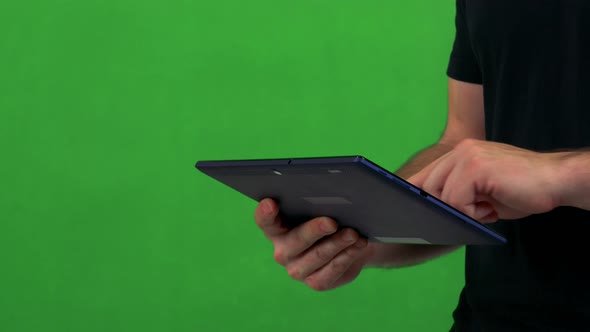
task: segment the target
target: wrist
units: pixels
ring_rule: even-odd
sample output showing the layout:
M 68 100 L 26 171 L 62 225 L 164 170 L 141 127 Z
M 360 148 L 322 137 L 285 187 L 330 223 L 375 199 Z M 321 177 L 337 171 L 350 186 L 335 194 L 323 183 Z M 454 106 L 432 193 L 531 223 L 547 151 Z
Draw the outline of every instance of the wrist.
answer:
M 564 153 L 556 153 L 552 156 L 554 160 L 553 175 L 557 190 L 557 201 L 559 206 L 568 206 L 586 209 L 590 209 L 590 158 L 587 152 L 566 152 Z

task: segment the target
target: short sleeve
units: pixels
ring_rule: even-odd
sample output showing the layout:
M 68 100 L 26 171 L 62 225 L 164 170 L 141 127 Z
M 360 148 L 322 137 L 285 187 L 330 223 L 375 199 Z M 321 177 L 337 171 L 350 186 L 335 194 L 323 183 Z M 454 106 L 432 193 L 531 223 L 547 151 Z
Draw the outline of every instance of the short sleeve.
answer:
M 481 70 L 472 46 L 466 21 L 465 6 L 465 0 L 457 0 L 456 5 L 455 28 L 456 28 L 455 37 L 447 71 L 447 75 L 452 78 L 461 81 L 478 84 L 482 84 L 482 77 Z

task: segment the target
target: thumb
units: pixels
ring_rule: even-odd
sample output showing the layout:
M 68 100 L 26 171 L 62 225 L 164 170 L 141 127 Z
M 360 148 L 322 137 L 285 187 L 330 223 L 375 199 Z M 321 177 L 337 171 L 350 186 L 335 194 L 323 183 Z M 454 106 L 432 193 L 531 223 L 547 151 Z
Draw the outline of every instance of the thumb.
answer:
M 488 202 L 478 202 L 474 204 L 473 218 L 480 221 L 488 221 L 492 216 L 496 216 L 496 218 L 492 218 L 495 220 L 497 218 L 497 214 L 493 206 L 493 205 Z
M 279 210 L 278 206 L 274 200 L 269 198 L 267 198 L 260 201 L 255 211 L 255 219 L 258 226 L 263 232 L 267 238 L 271 239 L 273 237 L 287 233 L 289 229 L 284 226 L 279 215 Z

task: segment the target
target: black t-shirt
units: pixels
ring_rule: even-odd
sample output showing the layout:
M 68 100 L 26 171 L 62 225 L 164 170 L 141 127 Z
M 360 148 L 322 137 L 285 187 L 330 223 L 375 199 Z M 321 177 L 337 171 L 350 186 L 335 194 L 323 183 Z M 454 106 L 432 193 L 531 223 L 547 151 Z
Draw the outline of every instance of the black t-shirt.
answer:
M 590 0 L 457 0 L 456 35 L 447 74 L 454 79 L 483 85 L 487 139 L 537 151 L 547 151 L 590 147 Z M 560 207 L 549 213 L 512 221 L 500 221 L 491 227 L 505 235 L 509 242 L 504 247 L 468 246 L 466 250 L 466 266 L 465 285 L 454 313 L 454 331 L 590 331 L 590 248 L 590 212 L 572 208 Z

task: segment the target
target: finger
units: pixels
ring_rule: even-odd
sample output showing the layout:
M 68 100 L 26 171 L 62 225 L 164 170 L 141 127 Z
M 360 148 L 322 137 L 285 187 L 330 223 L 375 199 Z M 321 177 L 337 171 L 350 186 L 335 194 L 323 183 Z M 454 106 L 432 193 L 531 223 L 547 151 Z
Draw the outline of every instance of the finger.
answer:
M 434 168 L 437 167 L 438 163 L 449 155 L 451 153 L 447 153 L 443 155 L 436 159 L 414 175 L 408 178 L 407 181 L 418 187 L 422 188 L 424 183 Z
M 495 213 L 494 207 L 493 207 L 491 203 L 484 201 L 479 201 L 481 202 L 476 202 L 474 205 L 474 211 L 473 218 L 477 220 L 481 220 L 489 216 L 493 213 Z
M 258 226 L 263 232 L 267 238 L 271 239 L 279 235 L 285 234 L 290 230 L 283 225 L 278 214 L 279 210 L 277 204 L 271 198 L 267 198 L 260 201 L 255 211 L 255 219 Z
M 424 182 L 430 173 L 430 172 L 436 165 L 438 160 L 435 160 L 424 168 L 418 172 L 407 179 L 407 181 L 417 187 L 422 188 Z
M 490 223 L 498 221 L 500 219 L 516 219 L 524 217 L 528 215 L 528 213 L 514 209 L 498 201 L 491 196 L 483 194 L 478 194 L 476 198 L 477 202 L 475 208 L 475 219 L 483 223 Z M 489 210 L 489 212 L 486 216 L 486 214 Z
M 304 282 L 310 287 L 315 290 L 322 291 L 334 288 L 338 281 L 351 267 L 358 259 L 362 257 L 366 243 L 364 238 L 354 245 L 349 247 L 341 252 L 328 263 L 318 270 L 305 278 Z
M 449 176 L 451 172 L 455 166 L 455 161 L 452 154 L 446 154 L 439 159 L 437 163 L 430 171 L 427 177 L 424 181 L 422 187 L 423 190 L 431 194 L 436 196 L 438 198 L 442 198 L 442 193 L 447 185 L 447 181 Z
M 441 194 L 441 199 L 445 202 L 450 205 L 471 217 L 476 219 L 476 214 L 475 214 L 477 199 L 476 199 L 481 193 L 477 192 L 476 179 L 472 172 L 465 172 L 463 165 L 455 165 L 448 175 Z
M 448 176 L 441 195 L 441 199 L 469 216 L 481 222 L 492 222 L 497 220 L 500 210 L 504 206 L 492 197 L 482 182 L 482 171 L 478 168 L 473 169 L 464 163 L 460 163 L 453 168 Z
M 291 277 L 296 280 L 303 280 L 309 275 L 328 263 L 338 254 L 342 251 L 355 243 L 359 238 L 358 233 L 351 229 L 344 229 L 319 242 L 301 255 L 287 267 L 288 272 Z
M 323 238 L 336 232 L 337 230 L 337 224 L 333 219 L 326 217 L 318 217 L 299 225 L 280 238 L 280 240 L 274 242 L 275 246 L 275 259 L 280 265 L 285 265 L 292 261 L 292 260 L 311 247 L 318 241 Z
M 365 262 L 362 257 L 358 258 L 352 263 L 347 272 L 346 272 L 337 280 L 331 285 L 332 288 L 336 288 L 349 283 L 358 277 L 364 266 Z

